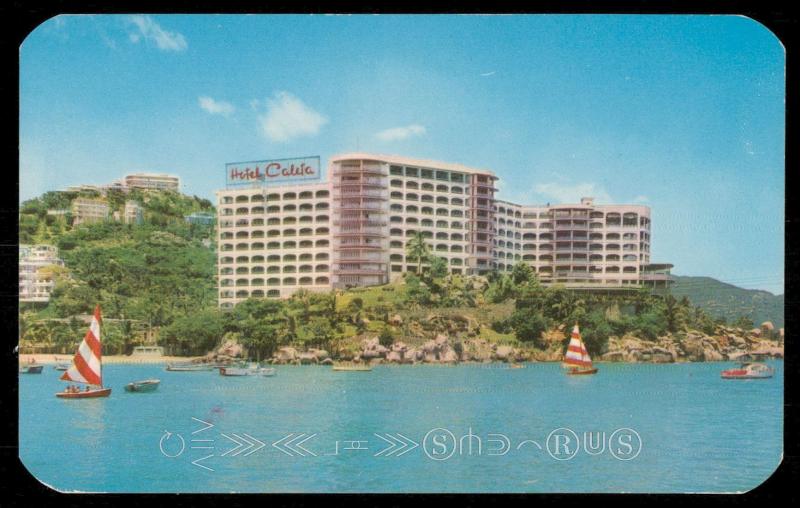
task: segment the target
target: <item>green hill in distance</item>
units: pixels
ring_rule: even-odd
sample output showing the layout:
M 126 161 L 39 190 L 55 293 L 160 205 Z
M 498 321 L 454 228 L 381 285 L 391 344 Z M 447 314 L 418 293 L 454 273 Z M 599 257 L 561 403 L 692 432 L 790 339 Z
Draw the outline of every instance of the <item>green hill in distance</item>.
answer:
M 677 298 L 687 296 L 692 303 L 702 308 L 715 317 L 722 317 L 731 322 L 743 315 L 752 320 L 756 327 L 765 321 L 771 321 L 777 329 L 784 326 L 784 295 L 775 295 L 767 291 L 741 288 L 709 277 L 683 276 L 672 275 L 676 279 L 671 289 L 671 293 Z

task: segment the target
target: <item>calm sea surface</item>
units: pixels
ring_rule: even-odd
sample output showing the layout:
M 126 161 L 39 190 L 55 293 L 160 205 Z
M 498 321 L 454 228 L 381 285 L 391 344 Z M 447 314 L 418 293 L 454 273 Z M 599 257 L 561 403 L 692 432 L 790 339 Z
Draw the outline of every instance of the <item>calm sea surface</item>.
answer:
M 126 492 L 730 492 L 751 490 L 769 477 L 781 461 L 783 434 L 783 362 L 777 361 L 774 379 L 726 382 L 718 375 L 729 363 L 657 365 L 601 364 L 597 376 L 567 377 L 556 364 L 532 364 L 513 371 L 502 365 L 376 367 L 372 372 L 334 372 L 327 368 L 278 366 L 275 378 L 225 378 L 214 372 L 167 372 L 159 365 L 109 365 L 104 368 L 105 384 L 114 390 L 109 399 L 63 401 L 53 396 L 65 386 L 51 365 L 40 375 L 20 375 L 20 458 L 32 475 L 59 491 Z M 154 377 L 162 380 L 155 393 L 133 394 L 123 391 L 126 382 Z

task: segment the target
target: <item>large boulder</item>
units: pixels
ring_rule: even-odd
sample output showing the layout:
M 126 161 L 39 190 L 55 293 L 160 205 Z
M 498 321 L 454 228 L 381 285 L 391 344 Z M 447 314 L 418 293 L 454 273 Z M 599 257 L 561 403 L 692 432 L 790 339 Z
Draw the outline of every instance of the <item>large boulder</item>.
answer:
M 617 351 L 610 351 L 602 355 L 601 358 L 602 360 L 612 362 L 619 362 L 623 361 L 625 357 L 625 351 L 615 350 Z
M 700 361 L 705 359 L 704 350 L 703 343 L 695 338 L 690 339 L 688 336 L 681 344 L 681 349 L 688 360 L 693 361 Z
M 392 351 L 399 352 L 403 352 L 408 350 L 408 346 L 403 342 L 399 341 L 392 344 L 391 349 Z
M 309 352 L 302 352 L 297 355 L 297 359 L 302 365 L 314 364 L 318 363 L 318 359 L 313 353 Z
M 292 347 L 280 347 L 275 355 L 274 355 L 277 360 L 281 362 L 291 362 L 297 359 L 298 353 L 296 349 Z
M 672 363 L 676 360 L 673 355 L 670 351 L 664 350 L 665 351 L 652 352 L 650 360 L 654 363 Z
M 313 353 L 318 360 L 321 361 L 330 357 L 328 351 L 320 349 L 316 349 L 318 350 L 313 350 Z
M 730 344 L 736 347 L 740 348 L 745 347 L 747 346 L 747 342 L 744 338 L 737 335 L 729 335 L 728 337 Z
M 717 351 L 710 348 L 703 351 L 703 357 L 704 361 L 720 361 L 724 360 L 723 355 Z
M 498 346 L 495 354 L 495 358 L 502 361 L 508 361 L 513 354 L 514 350 L 511 346 L 507 346 Z
M 448 348 L 440 353 L 440 361 L 444 363 L 454 363 L 458 362 L 458 356 L 454 349 Z
M 386 356 L 386 361 L 389 362 L 397 363 L 401 363 L 403 359 L 402 353 L 395 351 L 390 351 Z
M 420 359 L 420 351 L 413 348 L 410 348 L 403 352 L 402 359 L 402 363 L 414 363 Z
M 377 351 L 373 349 L 369 349 L 361 352 L 360 357 L 366 359 L 372 359 L 381 357 L 381 354 Z
M 432 353 L 437 350 L 437 345 L 435 341 L 431 340 L 430 340 L 421 345 L 421 350 L 426 354 Z
M 234 358 L 243 356 L 243 346 L 237 342 L 233 340 L 226 340 L 224 344 L 219 347 L 216 351 L 216 355 L 222 355 Z
M 625 362 L 636 363 L 642 361 L 642 353 L 640 349 L 634 349 L 627 352 L 625 356 Z

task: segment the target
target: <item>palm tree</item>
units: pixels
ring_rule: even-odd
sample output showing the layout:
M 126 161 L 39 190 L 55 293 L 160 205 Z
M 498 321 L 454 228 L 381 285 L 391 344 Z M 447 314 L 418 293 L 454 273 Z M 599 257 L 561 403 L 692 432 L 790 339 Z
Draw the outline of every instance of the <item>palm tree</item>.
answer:
M 408 257 L 415 258 L 417 259 L 417 275 L 421 274 L 421 267 L 423 260 L 426 260 L 430 255 L 430 248 L 426 242 L 422 233 L 417 231 L 411 239 L 409 239 L 406 245 L 406 253 Z

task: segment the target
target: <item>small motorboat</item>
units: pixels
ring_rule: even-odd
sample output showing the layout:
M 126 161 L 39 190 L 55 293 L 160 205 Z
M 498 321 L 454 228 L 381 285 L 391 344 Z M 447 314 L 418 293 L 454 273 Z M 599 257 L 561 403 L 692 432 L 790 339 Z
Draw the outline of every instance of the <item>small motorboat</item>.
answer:
M 168 363 L 166 367 L 166 371 L 181 372 L 190 372 L 207 371 L 211 371 L 215 369 L 215 365 L 204 363 Z
M 228 377 L 246 376 L 251 375 L 254 371 L 254 369 L 238 367 L 219 367 L 219 371 L 220 375 Z
M 69 364 L 63 363 L 57 363 L 59 364 L 55 364 L 53 368 L 58 371 L 64 371 L 68 370 L 69 366 Z
M 238 366 L 229 366 L 219 367 L 220 375 L 229 377 L 246 376 L 254 376 L 271 377 L 276 375 L 276 369 L 269 367 L 260 367 L 255 364 L 246 367 Z
M 19 373 L 23 374 L 41 374 L 43 370 L 43 365 L 35 364 L 31 364 L 24 366 L 20 367 Z
M 160 380 L 156 379 L 146 379 L 148 380 L 135 381 L 125 385 L 125 390 L 128 392 L 135 392 L 139 393 L 152 392 L 156 390 L 160 384 Z
M 757 362 L 744 362 L 737 368 L 724 370 L 721 374 L 722 379 L 765 379 L 772 378 L 774 374 L 774 369 L 765 363 Z
M 373 370 L 370 365 L 366 364 L 344 363 L 336 364 L 332 366 L 332 371 L 350 371 L 365 372 Z

